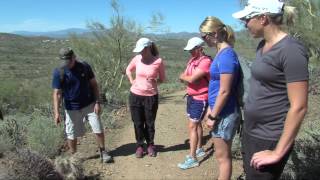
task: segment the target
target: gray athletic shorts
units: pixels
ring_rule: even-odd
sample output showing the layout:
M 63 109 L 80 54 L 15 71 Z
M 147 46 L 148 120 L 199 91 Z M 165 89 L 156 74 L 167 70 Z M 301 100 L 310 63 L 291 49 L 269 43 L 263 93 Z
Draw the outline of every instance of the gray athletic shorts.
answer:
M 66 113 L 65 128 L 67 139 L 73 140 L 77 137 L 82 137 L 85 133 L 85 124 L 86 120 L 88 120 L 93 132 L 94 133 L 98 134 L 103 132 L 103 127 L 100 120 L 98 115 L 94 112 L 94 106 L 95 104 L 93 103 L 79 110 L 66 110 L 65 113 Z

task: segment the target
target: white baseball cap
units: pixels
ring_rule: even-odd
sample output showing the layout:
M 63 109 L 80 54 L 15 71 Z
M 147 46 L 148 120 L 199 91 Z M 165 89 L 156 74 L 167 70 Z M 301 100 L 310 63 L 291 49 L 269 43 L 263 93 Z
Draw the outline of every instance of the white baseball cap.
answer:
M 152 42 L 150 39 L 146 38 L 140 38 L 136 43 L 136 45 L 133 51 L 134 52 L 139 53 L 146 47 L 150 46 L 152 43 Z
M 248 3 L 243 10 L 237 12 L 232 14 L 233 17 L 237 19 L 248 18 L 254 17 L 254 16 L 266 13 L 275 14 L 282 14 L 283 12 L 283 8 L 284 4 L 283 0 L 249 0 Z
M 189 39 L 187 43 L 187 45 L 184 49 L 184 50 L 189 51 L 195 48 L 195 47 L 199 47 L 204 45 L 204 41 L 200 38 L 198 37 L 194 37 L 190 39 Z

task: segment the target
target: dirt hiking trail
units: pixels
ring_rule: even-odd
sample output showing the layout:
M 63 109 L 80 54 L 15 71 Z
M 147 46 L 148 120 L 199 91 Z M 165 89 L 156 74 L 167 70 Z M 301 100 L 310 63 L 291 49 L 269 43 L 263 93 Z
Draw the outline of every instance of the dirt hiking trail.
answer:
M 177 167 L 177 164 L 184 161 L 185 157 L 189 152 L 189 142 L 187 126 L 188 122 L 185 111 L 186 103 L 183 98 L 184 92 L 181 91 L 164 95 L 160 100 L 159 107 L 157 115 L 156 124 L 155 145 L 158 152 L 156 157 L 150 157 L 146 155 L 140 159 L 135 158 L 135 139 L 133 125 L 129 114 L 127 114 L 119 121 L 120 127 L 112 130 L 106 130 L 106 144 L 114 159 L 114 163 L 104 164 L 100 163 L 96 155 L 96 146 L 93 135 L 89 134 L 81 139 L 78 151 L 88 157 L 92 157 L 84 161 L 85 174 L 89 175 L 100 174 L 100 179 L 170 179 L 174 180 L 178 179 L 207 180 L 216 179 L 218 168 L 213 153 L 212 143 L 207 129 L 204 129 L 203 140 L 204 148 L 206 152 L 205 156 L 199 159 L 200 163 L 199 167 L 186 170 L 182 170 Z M 242 162 L 238 160 L 233 160 L 233 172 L 232 179 L 236 179 L 242 172 Z

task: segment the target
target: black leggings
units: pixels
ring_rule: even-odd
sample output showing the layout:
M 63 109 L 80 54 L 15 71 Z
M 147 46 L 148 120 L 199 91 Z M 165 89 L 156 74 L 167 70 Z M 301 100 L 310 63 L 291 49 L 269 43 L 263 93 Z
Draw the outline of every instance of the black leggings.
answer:
M 134 124 L 135 134 L 136 139 L 137 143 L 137 146 L 143 146 L 145 140 L 148 145 L 153 145 L 154 143 L 155 127 L 155 123 L 156 115 L 158 107 L 158 94 L 153 96 L 142 96 L 134 94 L 131 92 L 129 96 L 129 102 L 132 120 Z

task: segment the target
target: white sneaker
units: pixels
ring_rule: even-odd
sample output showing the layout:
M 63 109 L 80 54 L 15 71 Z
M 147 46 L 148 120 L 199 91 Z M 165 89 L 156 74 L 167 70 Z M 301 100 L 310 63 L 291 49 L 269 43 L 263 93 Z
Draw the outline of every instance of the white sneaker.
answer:
M 200 148 L 196 150 L 196 157 L 199 158 L 205 156 L 206 153 L 205 152 L 203 149 L 204 148 Z
M 109 154 L 107 151 L 102 151 L 101 154 L 101 161 L 104 163 L 108 163 L 112 161 L 112 156 L 110 155 Z
M 178 166 L 179 168 L 184 170 L 199 166 L 199 162 L 195 159 L 188 155 L 183 163 L 179 163 Z

